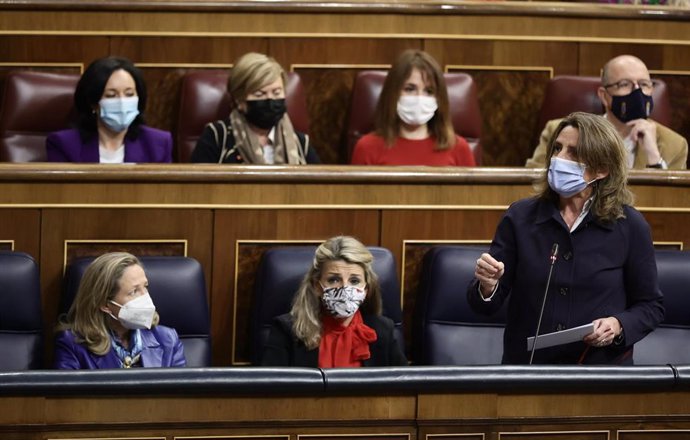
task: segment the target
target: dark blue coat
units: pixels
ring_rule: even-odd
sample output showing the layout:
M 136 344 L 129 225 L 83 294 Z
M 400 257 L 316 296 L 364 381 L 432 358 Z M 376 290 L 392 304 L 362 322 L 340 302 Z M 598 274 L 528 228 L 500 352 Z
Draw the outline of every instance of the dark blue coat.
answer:
M 526 348 L 526 338 L 535 334 L 549 269 L 549 256 L 554 243 L 559 243 L 559 254 L 554 266 L 540 331 L 540 335 L 589 323 L 596 319 L 612 316 L 619 320 L 624 330 L 624 342 L 600 348 L 590 347 L 584 358 L 585 364 L 632 364 L 632 345 L 654 329 L 664 318 L 663 298 L 658 285 L 654 250 L 649 226 L 641 214 L 629 205 L 624 207 L 625 218 L 609 223 L 602 223 L 589 212 L 572 234 L 564 222 L 556 205 L 544 200 L 529 198 L 512 204 L 499 224 L 490 249 L 491 256 L 505 264 L 505 272 L 491 301 L 483 302 L 477 290 L 477 280 L 468 287 L 468 301 L 476 311 L 487 314 L 497 311 L 505 300 L 509 301 L 504 340 L 503 364 L 523 364 L 529 362 L 529 353 Z M 574 343 L 536 350 L 533 363 L 576 363 L 588 346 L 579 340 Z
M 171 328 L 159 325 L 149 330 L 141 329 L 142 344 L 141 361 L 143 367 L 184 367 L 186 363 L 182 344 L 175 330 Z M 54 367 L 58 369 L 93 369 L 120 368 L 119 358 L 113 348 L 106 355 L 98 355 L 91 352 L 83 345 L 76 342 L 74 334 L 70 331 L 61 331 L 56 336 Z

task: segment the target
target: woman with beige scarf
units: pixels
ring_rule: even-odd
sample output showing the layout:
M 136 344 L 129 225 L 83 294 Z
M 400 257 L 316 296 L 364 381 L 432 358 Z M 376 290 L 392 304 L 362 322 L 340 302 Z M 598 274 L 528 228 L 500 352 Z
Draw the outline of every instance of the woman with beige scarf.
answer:
M 286 164 L 293 165 L 320 162 L 316 151 L 310 147 L 308 135 L 294 130 L 286 110 L 285 97 L 286 73 L 276 60 L 263 54 L 251 52 L 242 56 L 235 62 L 228 81 L 228 92 L 233 100 L 233 107 L 228 118 L 207 124 L 197 143 L 191 158 L 191 162 L 204 163 Z

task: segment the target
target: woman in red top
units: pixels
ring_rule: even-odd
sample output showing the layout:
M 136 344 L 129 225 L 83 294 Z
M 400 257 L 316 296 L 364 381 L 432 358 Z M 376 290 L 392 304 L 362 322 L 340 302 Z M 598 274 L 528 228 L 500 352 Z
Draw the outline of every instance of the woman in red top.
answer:
M 375 118 L 375 131 L 362 137 L 355 146 L 351 163 L 361 165 L 421 165 L 444 166 L 475 166 L 474 158 L 466 140 L 455 134 L 451 121 L 447 89 L 442 71 L 435 59 L 425 52 L 417 50 L 406 50 L 400 56 L 390 70 L 385 80 L 377 106 Z
M 294 366 L 328 368 L 337 367 L 390 366 L 407 365 L 407 361 L 395 338 L 393 321 L 381 315 L 382 306 L 381 293 L 377 277 L 372 268 L 373 256 L 364 245 L 352 237 L 338 236 L 328 240 L 317 248 L 312 266 L 306 275 L 294 299 L 291 311 L 276 318 L 271 327 L 268 340 L 264 348 L 261 364 L 267 366 Z

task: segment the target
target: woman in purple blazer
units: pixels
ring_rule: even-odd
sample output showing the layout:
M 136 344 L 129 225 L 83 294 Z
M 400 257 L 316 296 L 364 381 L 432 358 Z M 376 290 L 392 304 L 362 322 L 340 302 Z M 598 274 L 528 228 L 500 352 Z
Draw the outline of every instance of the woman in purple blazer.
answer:
M 76 296 L 67 314 L 62 316 L 58 325 L 55 349 L 54 367 L 60 369 L 87 369 L 153 367 L 184 367 L 186 363 L 182 344 L 175 330 L 158 324 L 159 318 L 148 292 L 148 282 L 144 271 L 138 259 L 130 254 L 122 252 L 103 254 L 91 263 L 84 273 Z
M 47 158 L 52 162 L 135 163 L 168 163 L 172 161 L 172 137 L 169 132 L 143 126 L 143 112 L 146 106 L 146 87 L 141 72 L 128 59 L 117 57 L 107 57 L 96 60 L 89 65 L 77 85 L 74 96 L 75 106 L 79 115 L 78 128 L 59 131 L 49 135 L 46 140 Z

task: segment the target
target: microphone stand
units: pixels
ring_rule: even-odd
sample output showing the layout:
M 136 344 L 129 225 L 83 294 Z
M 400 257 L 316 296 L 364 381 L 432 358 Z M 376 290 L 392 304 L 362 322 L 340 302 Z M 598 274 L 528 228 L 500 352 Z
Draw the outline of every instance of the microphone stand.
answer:
M 534 353 L 536 349 L 540 328 L 542 320 L 549 287 L 554 265 L 557 258 L 558 252 L 558 243 L 554 243 L 552 247 L 550 258 L 550 266 L 546 286 L 540 311 L 535 335 L 532 348 L 530 354 L 529 365 L 532 365 Z

